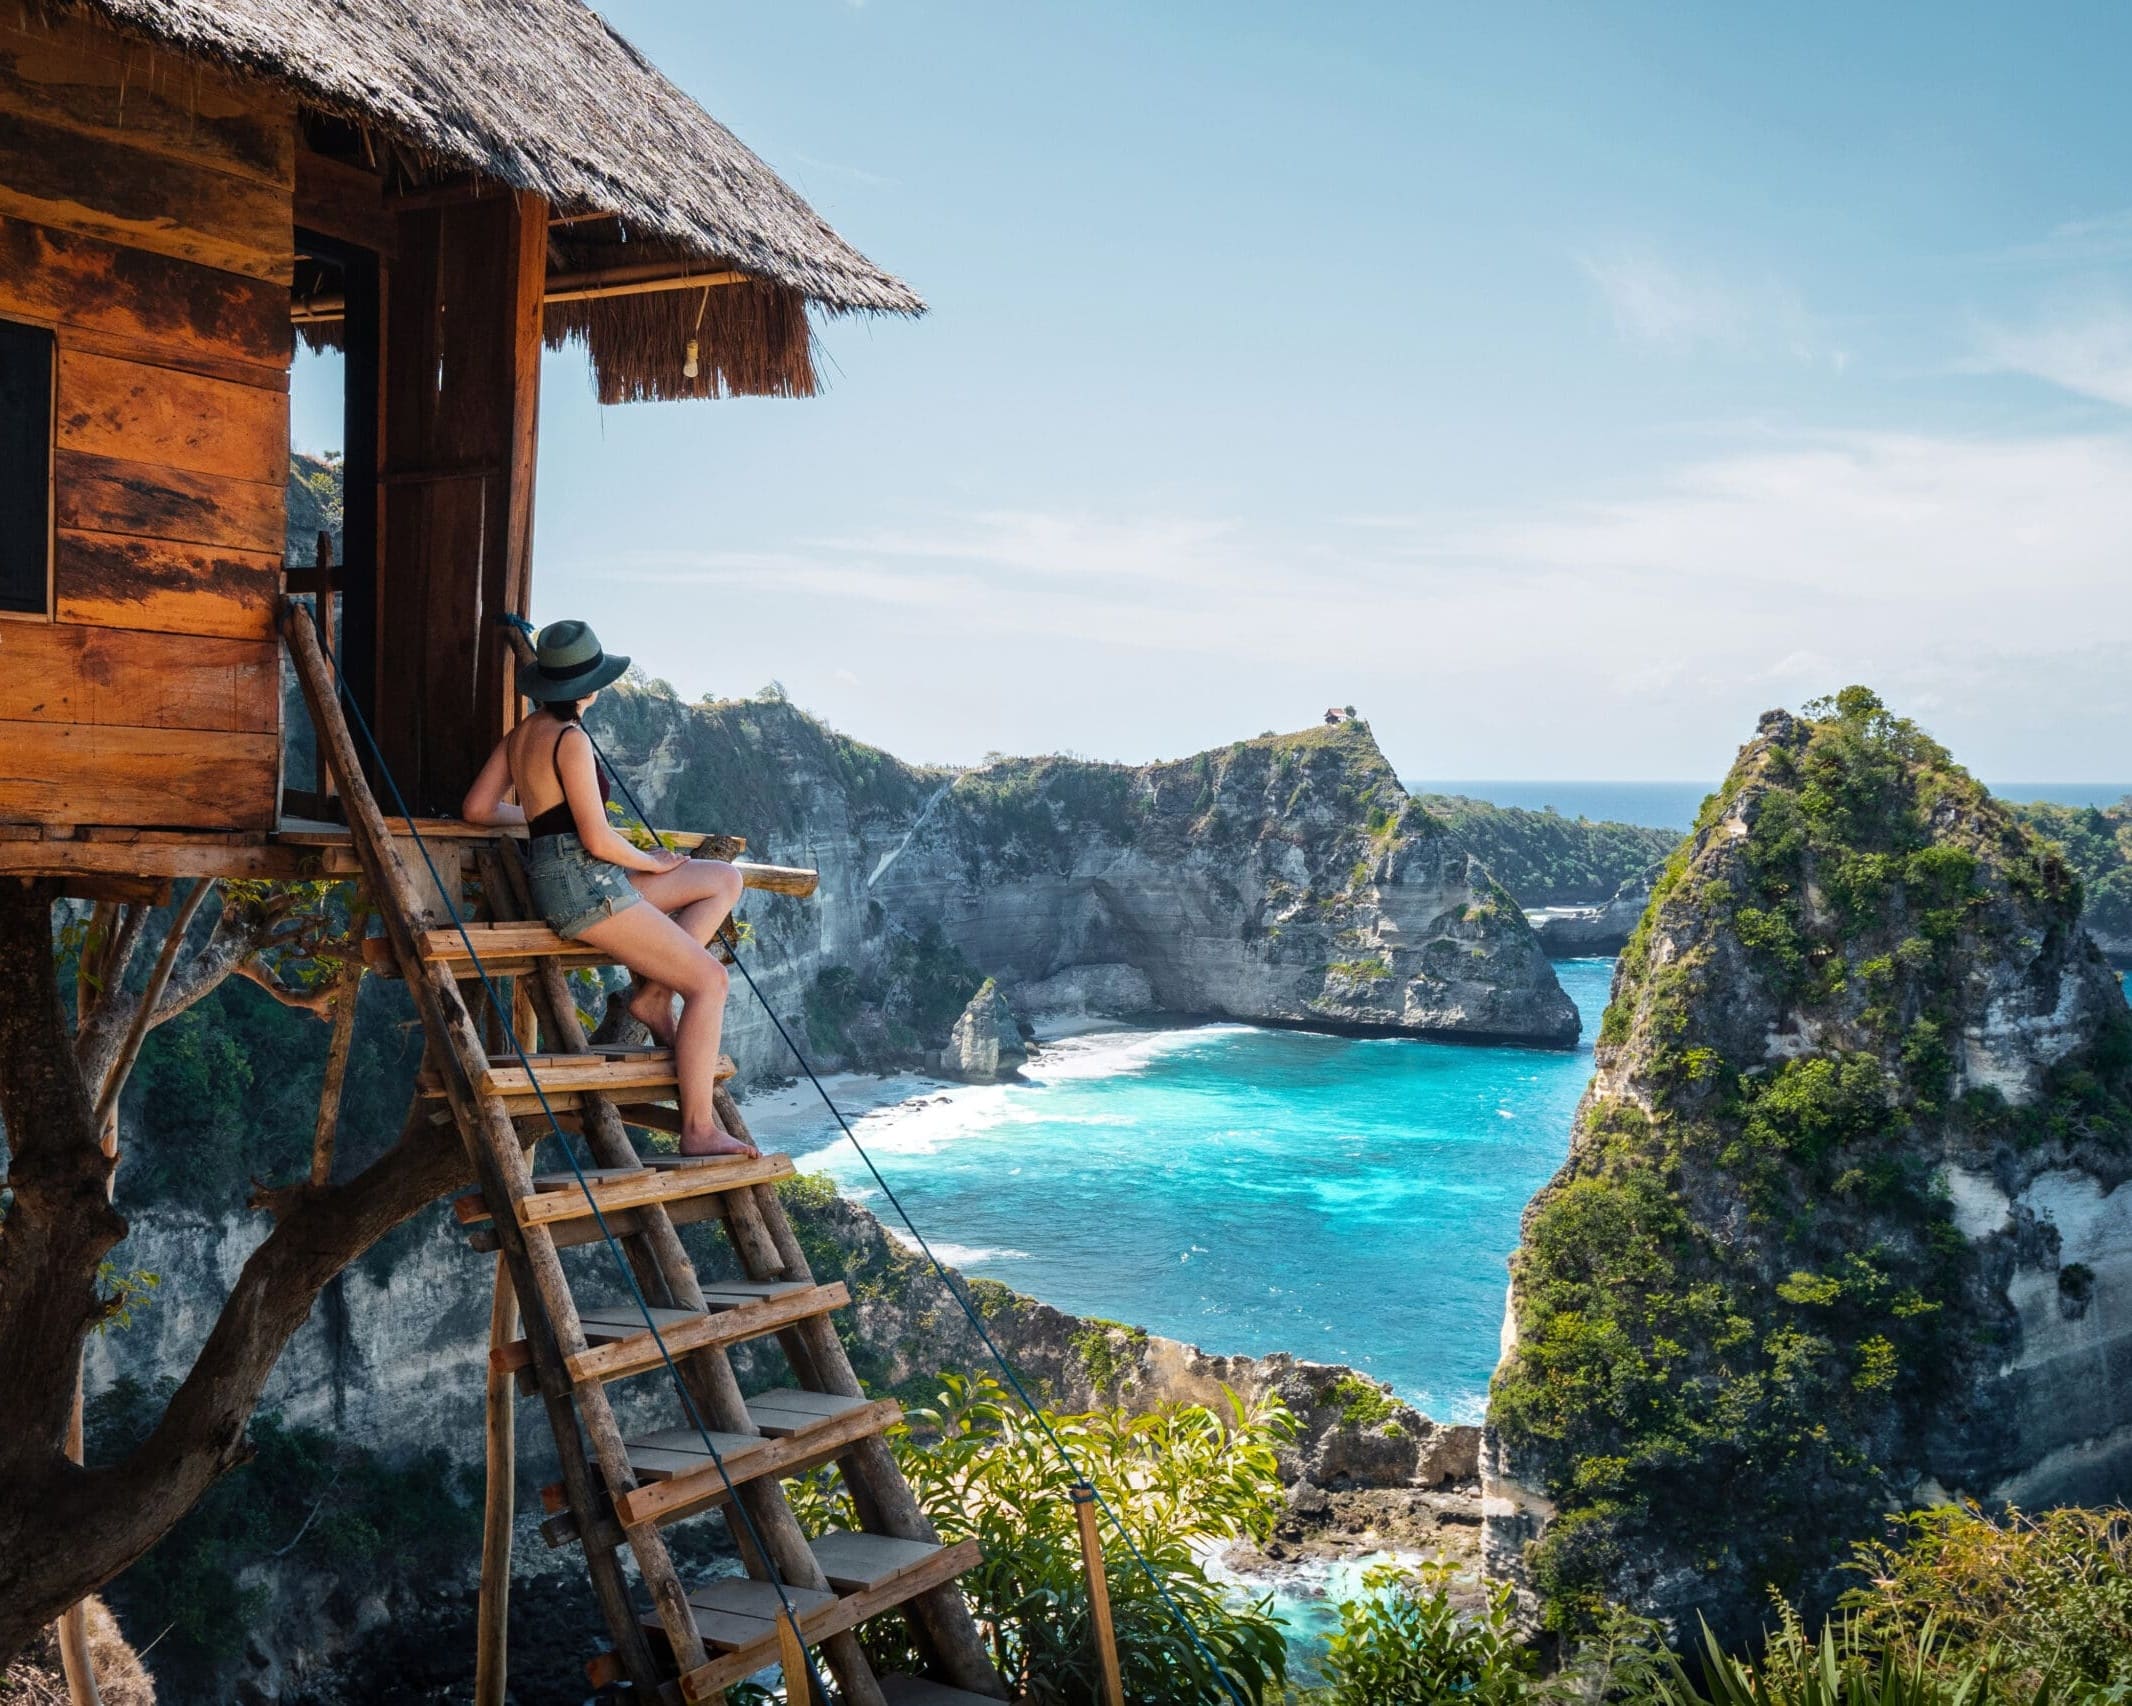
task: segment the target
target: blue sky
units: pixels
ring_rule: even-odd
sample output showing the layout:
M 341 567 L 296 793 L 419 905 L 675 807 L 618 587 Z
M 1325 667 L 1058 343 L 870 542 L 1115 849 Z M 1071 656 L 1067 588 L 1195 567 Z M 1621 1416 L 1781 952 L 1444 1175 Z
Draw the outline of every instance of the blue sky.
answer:
M 552 357 L 545 384 L 535 617 L 582 615 L 686 694 L 750 692 L 772 678 L 843 729 L 917 759 L 1056 749 L 1134 760 L 1186 752 L 1356 704 L 1410 776 L 1714 777 L 1762 710 L 1860 679 L 1923 720 L 1981 774 L 2039 780 L 2132 775 L 2123 737 L 2132 704 L 2132 134 L 2121 118 L 2132 14 L 2121 8 L 1308 5 L 608 0 L 606 15 L 869 253 L 929 298 L 925 319 L 828 325 L 829 393 L 818 400 L 595 408 L 577 356 Z

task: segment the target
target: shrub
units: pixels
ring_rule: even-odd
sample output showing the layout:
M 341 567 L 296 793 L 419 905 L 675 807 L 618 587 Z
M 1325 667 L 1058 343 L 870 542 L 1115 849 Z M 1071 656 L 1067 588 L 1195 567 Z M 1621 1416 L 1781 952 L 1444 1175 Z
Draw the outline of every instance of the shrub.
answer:
M 1100 1698 L 1100 1674 L 1092 1639 L 1070 1471 L 1050 1442 L 1046 1427 L 1071 1450 L 1147 1565 L 1145 1572 L 1106 1519 L 1106 1573 L 1127 1699 L 1173 1706 L 1231 1706 L 1222 1675 L 1254 1706 L 1283 1699 L 1287 1644 L 1267 1601 L 1239 1606 L 1208 1578 L 1194 1551 L 1195 1544 L 1267 1535 L 1281 1500 L 1276 1453 L 1294 1434 L 1294 1420 L 1275 1398 L 1249 1405 L 1231 1393 L 1226 1417 L 1202 1406 L 1172 1405 L 1136 1417 L 1116 1408 L 1034 1419 L 1013 1406 L 995 1381 L 944 1376 L 936 1408 L 917 1410 L 889 1437 L 899 1463 L 944 1541 L 977 1538 L 984 1558 L 962 1583 L 1004 1676 L 1035 1706 L 1076 1706 Z M 795 1509 L 810 1532 L 855 1524 L 848 1495 L 826 1470 L 795 1489 Z M 892 1616 L 869 1627 L 869 1656 L 887 1668 L 910 1668 L 919 1658 L 906 1625 Z M 1164 1595 L 1191 1620 L 1199 1645 L 1181 1628 Z M 1206 1664 L 1199 1643 L 1212 1653 L 1220 1675 Z

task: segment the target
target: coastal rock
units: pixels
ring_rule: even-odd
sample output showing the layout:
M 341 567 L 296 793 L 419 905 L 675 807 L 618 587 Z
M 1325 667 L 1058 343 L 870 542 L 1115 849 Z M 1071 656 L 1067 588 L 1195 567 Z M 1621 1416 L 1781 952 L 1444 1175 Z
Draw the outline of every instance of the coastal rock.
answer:
M 1483 1466 L 1488 1561 L 1540 1617 L 1564 1629 L 1619 1601 L 1692 1632 L 1699 1614 L 1727 1641 L 1750 1638 L 1765 1620 L 1771 1583 L 1811 1613 L 1832 1603 L 1851 1543 L 1880 1533 L 1887 1512 L 1953 1498 L 2113 1501 L 2132 1480 L 2132 1018 L 2116 979 L 2079 923 L 2080 886 L 2056 849 L 2029 833 L 1927 737 L 1859 688 L 1798 716 L 1771 712 L 1672 863 L 1621 961 L 1567 1162 L 1525 1213 Z
M 1624 881 L 1609 900 L 1597 906 L 1554 906 L 1529 909 L 1526 915 L 1544 952 L 1551 958 L 1618 955 L 1627 943 L 1648 904 L 1657 878 L 1664 867 L 1662 861 Z
M 1218 1017 L 1353 1032 L 1570 1047 L 1579 1022 L 1517 906 L 1442 821 L 1409 800 L 1362 722 L 1243 742 L 1175 762 L 1133 767 L 1062 758 L 999 759 L 965 772 L 920 769 L 846 739 L 776 698 L 690 706 L 641 687 L 604 696 L 589 720 L 608 751 L 662 821 L 746 829 L 754 857 L 809 864 L 823 873 L 819 895 L 805 902 L 750 895 L 745 912 L 758 937 L 751 966 L 774 1006 L 808 1015 L 808 1038 L 831 1059 L 881 1058 L 875 1037 L 856 1055 L 841 1048 L 855 989 L 888 992 L 952 985 L 921 947 L 939 936 L 968 976 L 925 1049 L 940 1048 L 948 1026 L 986 974 L 1023 1012 Z M 746 1077 L 790 1072 L 777 1038 L 746 1002 L 735 1002 L 726 1043 Z
M 898 916 L 935 923 L 969 960 L 995 973 L 1009 989 L 1050 988 L 1081 967 L 1127 967 L 1145 979 L 1155 1006 L 1171 1014 L 1251 1020 L 1347 1032 L 1570 1046 L 1579 1022 L 1518 909 L 1466 847 L 1406 796 L 1363 723 L 1349 721 L 1138 768 L 1066 759 L 1000 760 L 957 778 L 874 885 L 877 896 Z
M 994 980 L 987 978 L 956 1021 L 940 1059 L 940 1069 L 949 1076 L 971 1083 L 992 1083 L 1015 1076 L 1029 1056 L 1015 1016 Z

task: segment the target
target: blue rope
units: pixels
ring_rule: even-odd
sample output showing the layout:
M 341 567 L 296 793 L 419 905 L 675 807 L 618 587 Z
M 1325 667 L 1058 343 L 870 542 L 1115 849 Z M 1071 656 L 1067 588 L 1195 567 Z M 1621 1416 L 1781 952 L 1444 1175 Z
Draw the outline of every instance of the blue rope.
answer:
M 957 1302 L 1018 1399 L 1079 1483 L 1089 1490 L 1166 1608 L 1174 1617 L 1235 1706 L 1249 1706 L 1242 1694 L 1137 1546 L 1130 1533 L 1036 1403 L 964 1291 L 938 1257 L 826 1089 L 807 1058 L 730 942 L 731 959 L 792 1055 L 941 1281 Z M 588 730 L 586 736 L 623 793 L 640 825 L 662 848 L 666 846 L 619 767 L 612 763 Z
M 801 1649 L 813 1690 L 827 1696 L 779 1573 L 676 1365 L 634 1275 L 514 1028 L 509 1004 L 503 1002 L 472 941 L 468 928 L 388 765 L 341 672 L 338 659 L 328 655 L 338 693 L 363 737 L 399 815 L 405 820 L 438 894 L 443 900 L 511 1050 L 524 1071 L 597 1224 L 605 1244 L 638 1309 L 689 1419 L 721 1477 L 731 1511 L 736 1511 L 779 1599 L 780 1607 Z

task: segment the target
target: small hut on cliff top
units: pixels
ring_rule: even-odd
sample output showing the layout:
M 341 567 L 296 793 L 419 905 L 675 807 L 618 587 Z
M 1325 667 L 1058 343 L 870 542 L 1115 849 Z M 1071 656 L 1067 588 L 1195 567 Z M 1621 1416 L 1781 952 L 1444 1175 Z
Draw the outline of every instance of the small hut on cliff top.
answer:
M 277 604 L 286 586 L 282 557 L 292 331 L 345 352 L 346 559 L 325 578 L 341 596 L 341 665 L 415 811 L 448 809 L 517 710 L 508 641 L 492 617 L 529 608 L 540 350 L 585 345 L 602 401 L 814 393 L 810 313 L 920 313 L 916 293 L 849 246 L 755 155 L 577 0 L 37 0 L 0 11 L 0 749 L 0 871 L 131 870 L 111 830 L 130 830 L 151 875 L 273 874 L 273 830 L 284 814 Z M 250 843 L 246 859 L 205 851 Z

